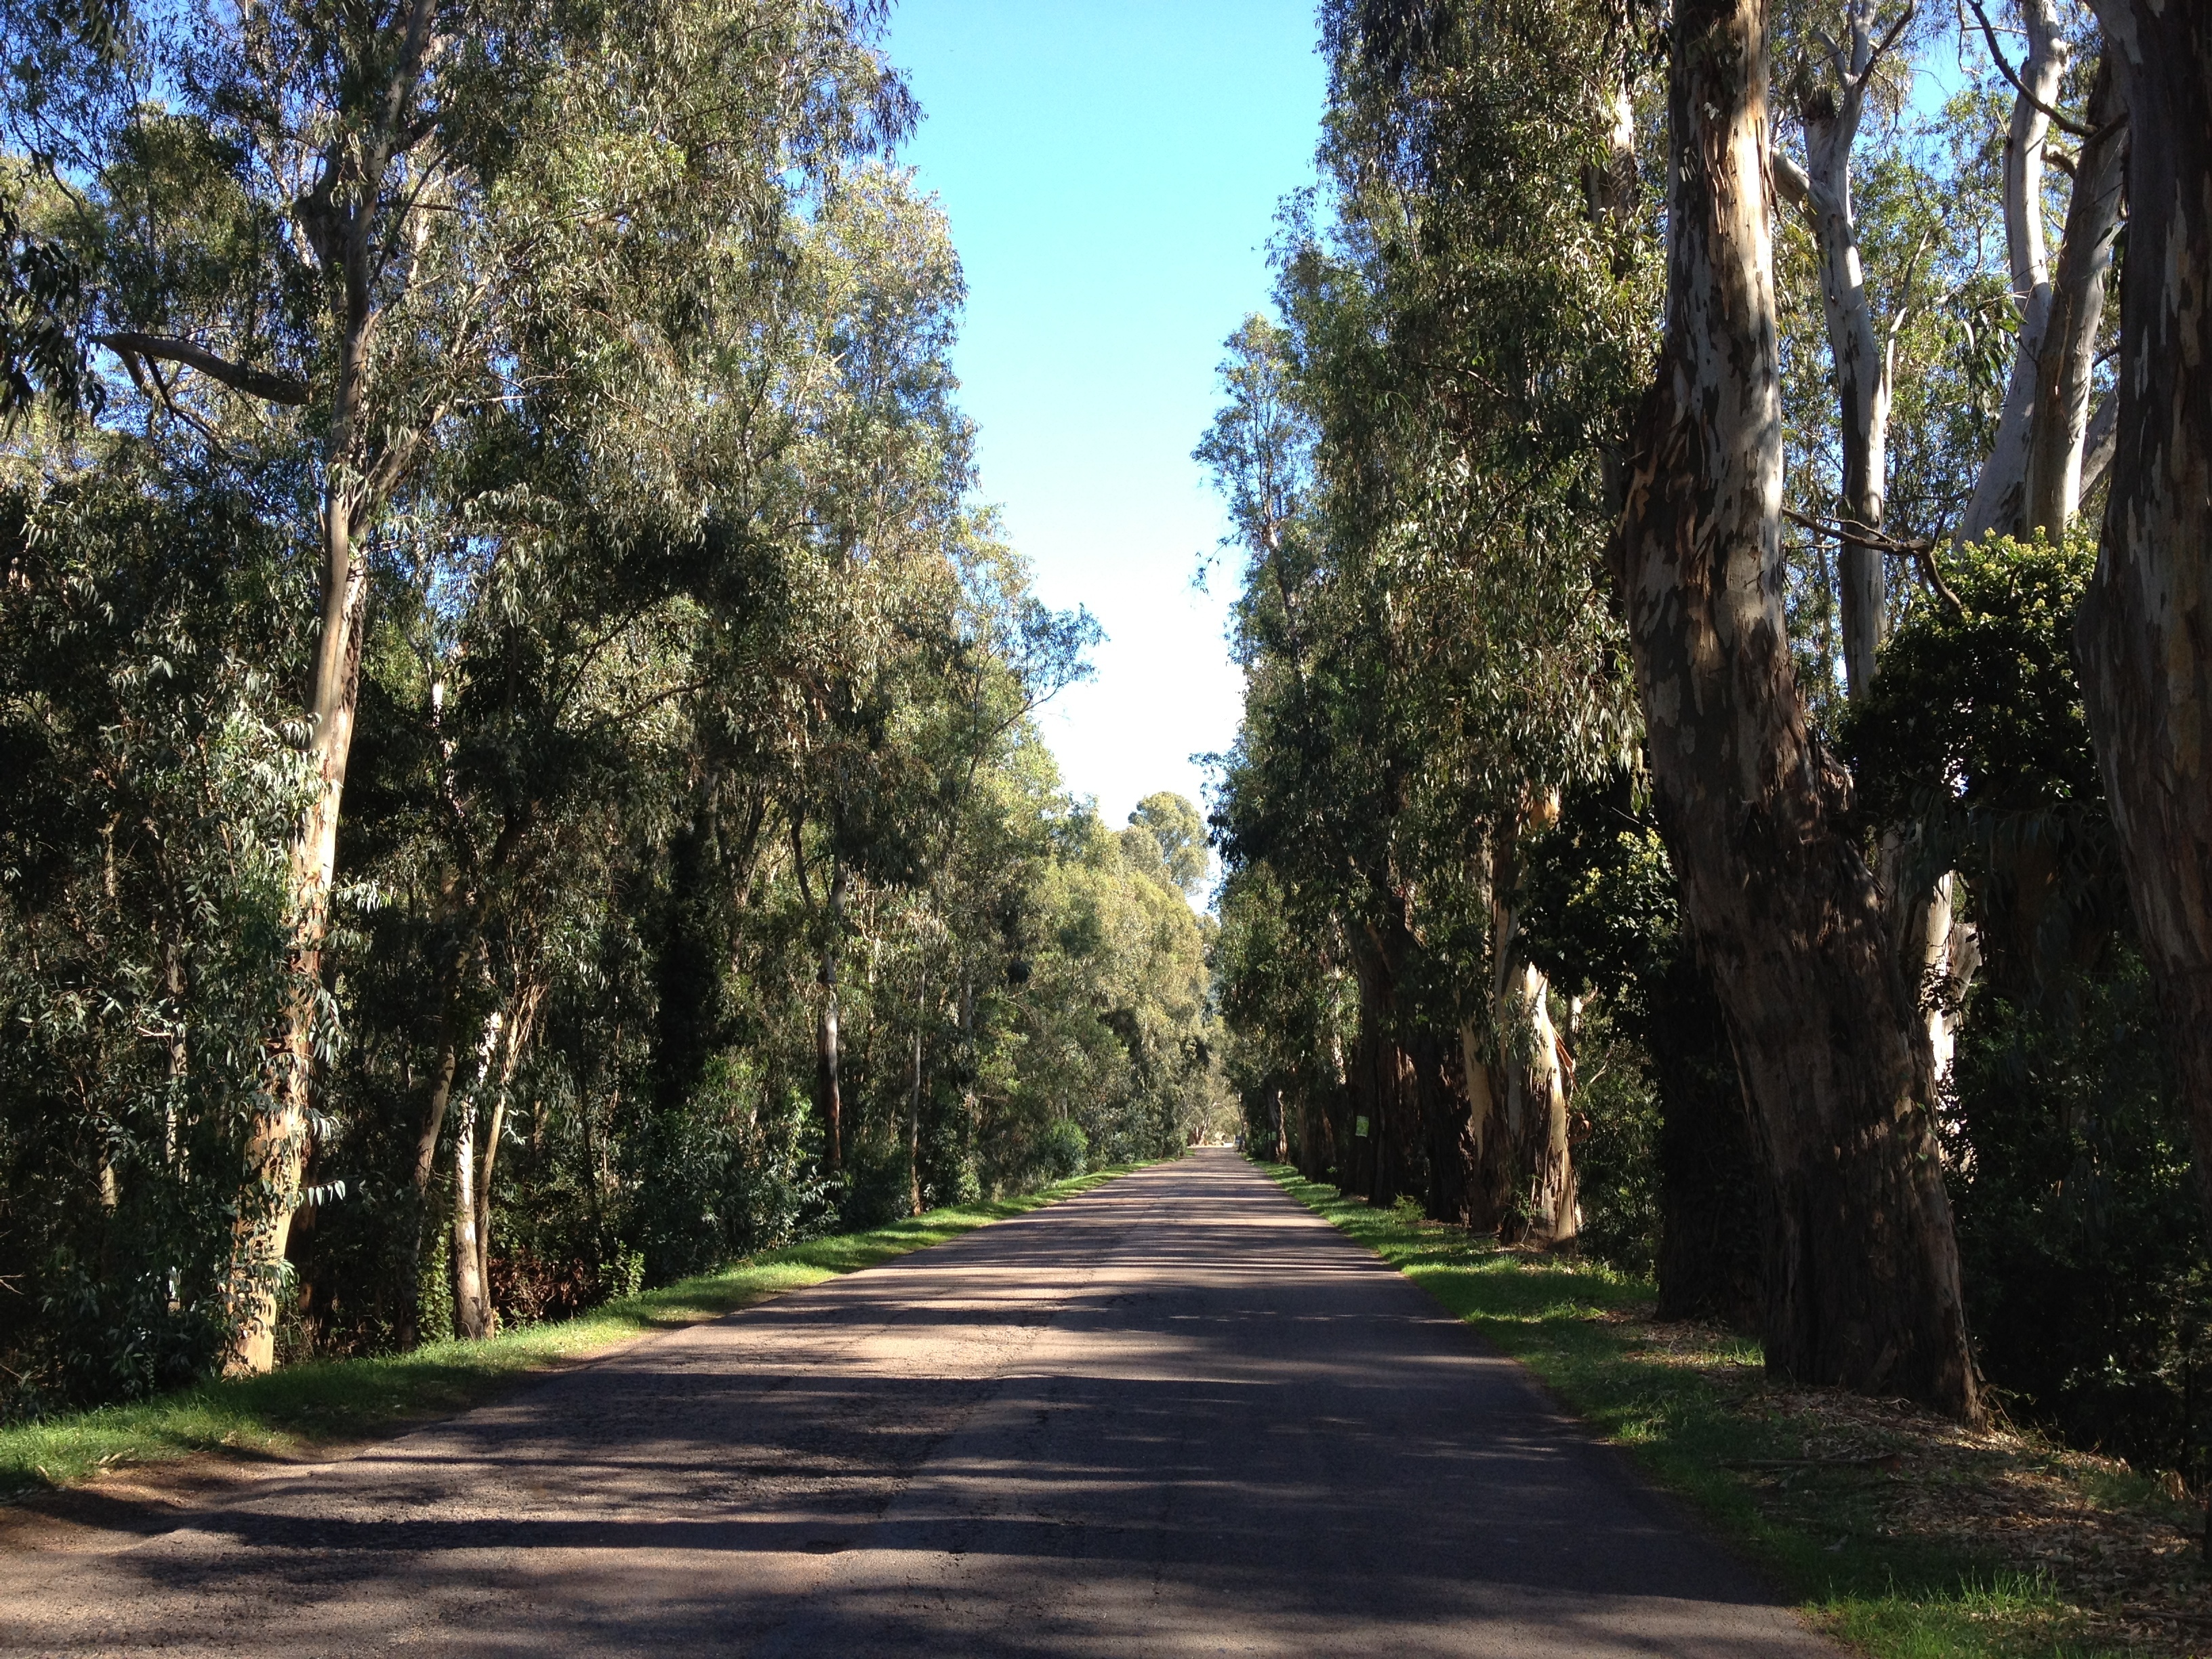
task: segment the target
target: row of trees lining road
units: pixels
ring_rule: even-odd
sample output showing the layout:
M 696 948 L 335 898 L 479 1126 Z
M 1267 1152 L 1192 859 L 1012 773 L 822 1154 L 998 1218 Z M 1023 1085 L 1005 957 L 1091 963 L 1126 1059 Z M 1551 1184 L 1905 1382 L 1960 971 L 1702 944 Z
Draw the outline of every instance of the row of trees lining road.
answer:
M 1756 1328 L 1777 1370 L 1982 1418 L 1988 1390 L 2084 1439 L 2203 1480 L 2212 1277 L 2212 906 L 2204 732 L 2212 391 L 2205 383 L 2212 22 L 2196 8 L 2043 0 L 1926 9 L 1910 0 L 1679 0 L 1667 11 L 1602 0 L 1329 0 L 1322 23 L 1332 75 L 1321 191 L 1285 205 L 1273 308 L 1230 337 L 1219 416 L 1200 447 L 1233 513 L 1247 711 L 1212 815 L 1225 866 L 1217 966 L 1230 1066 L 1252 1142 L 1353 1191 L 1530 1246 L 1579 1245 L 1657 1272 L 1662 1311 Z
M 1117 832 L 1063 793 L 1031 714 L 1085 670 L 1091 620 L 1044 608 L 971 493 L 970 440 L 947 363 L 963 285 L 943 219 L 890 157 L 915 112 L 877 45 L 878 7 L 836 0 L 177 8 L 9 2 L 0 204 L 7 240 L 0 354 L 0 1417 L 136 1395 L 223 1368 L 380 1350 L 554 1315 L 791 1238 L 1174 1150 L 1211 1118 L 1220 1096 L 1206 990 L 1204 823 L 1188 801 L 1155 795 Z

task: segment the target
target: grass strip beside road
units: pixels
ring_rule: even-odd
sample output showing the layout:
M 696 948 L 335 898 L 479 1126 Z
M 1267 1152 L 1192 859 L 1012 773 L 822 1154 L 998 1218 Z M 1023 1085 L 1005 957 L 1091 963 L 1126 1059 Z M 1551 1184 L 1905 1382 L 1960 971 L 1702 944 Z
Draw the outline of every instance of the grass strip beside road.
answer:
M 1291 1195 L 1407 1275 L 1499 1348 L 1526 1364 L 1563 1404 L 1607 1439 L 1625 1448 L 1656 1482 L 1687 1500 L 1822 1629 L 1878 1659 L 2094 1659 L 2176 1651 L 2168 1644 L 2110 1640 L 2111 1620 L 2093 1620 L 2047 1575 L 1913 1534 L 1897 1520 L 1899 1490 L 1933 1482 L 1969 1485 L 1976 1479 L 1972 1457 L 1923 1473 L 1919 1467 L 1929 1437 L 1886 1432 L 1883 1406 L 1823 1391 L 1791 1390 L 1765 1374 L 1757 1342 L 1716 1331 L 1651 1323 L 1652 1284 L 1595 1261 L 1516 1251 L 1422 1218 L 1409 1202 L 1389 1212 L 1302 1178 L 1288 1166 L 1260 1165 Z M 1999 1477 L 1993 1473 L 1965 1502 L 1996 1495 Z
M 448 1340 L 392 1356 L 307 1363 L 250 1377 L 221 1380 L 137 1402 L 64 1414 L 0 1429 L 0 1503 L 79 1482 L 112 1468 L 161 1462 L 205 1453 L 227 1453 L 245 1460 L 297 1458 L 322 1447 L 365 1439 L 480 1404 L 527 1374 L 592 1355 L 641 1335 L 717 1318 L 777 1294 L 878 1264 L 1087 1189 L 1140 1165 L 1109 1167 L 1018 1198 L 943 1207 L 869 1231 L 825 1237 L 744 1259 L 722 1269 L 610 1303 L 567 1321 L 522 1327 L 481 1341 Z

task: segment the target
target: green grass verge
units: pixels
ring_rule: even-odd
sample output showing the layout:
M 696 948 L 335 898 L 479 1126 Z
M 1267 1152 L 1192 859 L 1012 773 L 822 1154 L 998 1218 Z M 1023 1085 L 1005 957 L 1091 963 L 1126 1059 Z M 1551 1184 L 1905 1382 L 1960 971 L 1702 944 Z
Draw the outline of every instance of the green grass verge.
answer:
M 1876 1470 L 1814 1468 L 1780 1483 L 1723 1465 L 1802 1455 L 1809 1425 L 1792 1419 L 1749 1365 L 1745 1389 L 1731 1392 L 1697 1370 L 1644 1352 L 1628 1317 L 1648 1312 L 1655 1293 L 1650 1282 L 1593 1261 L 1527 1255 L 1421 1219 L 1410 1206 L 1387 1212 L 1302 1178 L 1288 1166 L 1261 1165 L 1287 1192 L 1407 1275 L 1497 1346 L 1526 1364 L 1567 1407 L 1633 1456 L 1656 1483 L 1686 1498 L 1826 1632 L 1881 1659 L 2109 1659 L 2125 1651 L 2081 1641 L 2078 1618 L 2050 1583 L 1909 1537 L 1885 1536 L 1878 1512 L 1887 1476 Z M 1716 1334 L 1711 1357 L 1758 1364 L 1758 1344 Z
M 482 1403 L 525 1375 L 649 1333 L 715 1318 L 777 1294 L 872 1266 L 1080 1192 L 1139 1166 L 1109 1167 L 1018 1198 L 939 1208 L 871 1231 L 822 1237 L 738 1261 L 723 1269 L 608 1304 L 570 1320 L 518 1328 L 482 1341 L 449 1340 L 396 1356 L 305 1363 L 254 1377 L 216 1381 L 155 1398 L 0 1428 L 0 1503 L 75 1483 L 109 1468 L 222 1450 L 244 1459 L 295 1458 L 320 1445 L 357 1440 Z

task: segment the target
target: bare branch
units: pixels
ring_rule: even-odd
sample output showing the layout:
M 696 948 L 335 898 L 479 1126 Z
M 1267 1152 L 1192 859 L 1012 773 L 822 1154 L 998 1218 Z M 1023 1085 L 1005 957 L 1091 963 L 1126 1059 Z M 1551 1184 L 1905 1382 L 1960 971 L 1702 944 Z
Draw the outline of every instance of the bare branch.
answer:
M 2097 137 L 2100 130 L 2087 127 L 2040 100 L 2029 90 L 2005 58 L 1998 44 L 1995 30 L 1980 0 L 1965 0 L 1978 21 L 1989 51 L 2002 75 L 2014 87 L 2021 98 L 2051 120 L 2058 129 L 2083 140 Z M 2127 116 L 2124 111 L 2111 124 L 2116 126 L 2125 122 Z
M 1800 526 L 1850 544 L 1863 545 L 1888 555 L 1911 557 L 1937 597 L 1955 615 L 1964 615 L 1963 601 L 1944 578 L 1936 560 L 1936 551 L 1945 538 L 1905 539 L 1893 537 L 1855 521 L 1826 520 L 1784 508 L 1783 516 Z
M 1813 212 L 1813 188 L 1809 175 L 1778 144 L 1769 146 L 1770 169 L 1778 196 L 1801 211 Z
M 1872 49 L 1864 69 L 1857 78 L 1862 84 L 1870 81 L 1881 60 L 1898 43 L 1905 30 L 1917 15 L 1919 0 L 1909 0 L 1903 10 L 1881 40 Z
M 185 339 L 128 331 L 119 331 L 94 336 L 94 342 L 116 353 L 136 380 L 135 360 L 170 361 L 195 369 L 240 392 L 290 407 L 304 404 L 309 398 L 309 388 L 304 380 L 231 362 Z

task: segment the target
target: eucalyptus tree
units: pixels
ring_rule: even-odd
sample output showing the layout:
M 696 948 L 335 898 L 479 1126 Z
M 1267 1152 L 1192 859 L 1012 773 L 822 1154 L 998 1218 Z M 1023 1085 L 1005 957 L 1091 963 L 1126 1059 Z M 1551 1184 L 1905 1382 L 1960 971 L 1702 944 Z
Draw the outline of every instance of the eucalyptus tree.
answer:
M 1333 93 L 1325 149 L 1339 233 L 1287 248 L 1279 287 L 1297 396 L 1314 433 L 1302 535 L 1322 572 L 1312 616 L 1331 619 L 1329 765 L 1373 769 L 1358 793 L 1334 776 L 1312 793 L 1368 890 L 1347 900 L 1343 939 L 1364 990 L 1359 1064 L 1386 1152 L 1394 1132 L 1425 1142 L 1431 1210 L 1462 1220 L 1527 1217 L 1540 1236 L 1565 1240 L 1576 1224 L 1565 1084 L 1546 984 L 1516 947 L 1515 848 L 1565 782 L 1616 761 L 1634 740 L 1625 684 L 1606 670 L 1613 629 L 1593 580 L 1632 364 L 1631 321 L 1650 300 L 1629 140 L 1626 50 L 1601 8 L 1477 7 L 1453 10 L 1346 3 L 1323 13 Z M 1246 600 L 1255 621 L 1271 627 L 1287 563 L 1239 523 L 1255 555 Z M 1294 666 L 1271 722 L 1248 721 L 1247 769 L 1299 705 Z M 1401 1028 L 1378 1066 L 1367 1047 L 1378 1026 Z M 1265 854 L 1288 883 L 1292 862 Z
M 1933 1081 L 1915 1004 L 1890 957 L 1880 890 L 1838 817 L 1848 782 L 1808 727 L 1796 683 L 1779 588 L 1782 436 L 1769 190 L 1768 17 L 1765 0 L 1703 0 L 1677 7 L 1670 45 L 1668 318 L 1657 373 L 1636 417 L 1627 507 L 1613 545 L 1613 568 L 1634 656 L 1660 822 L 1682 884 L 1684 913 L 1715 977 L 1733 1037 L 1772 1204 L 1765 1334 L 1769 1364 L 1802 1379 L 1905 1394 L 1970 1419 L 1980 1414 L 1948 1204 L 1933 1150 Z
M 1962 540 L 1993 533 L 2023 537 L 2038 530 L 2057 540 L 2081 501 L 2086 465 L 2094 485 L 2108 436 L 2092 428 L 2091 400 L 2108 276 L 2124 212 L 2123 181 L 2129 137 L 2121 82 L 2098 56 L 2080 116 L 2069 117 L 2060 106 L 2079 52 L 2076 33 L 2058 0 L 2017 0 L 2025 52 L 2016 66 L 1984 7 L 1974 9 L 1988 53 L 2014 94 L 2004 143 L 2002 191 L 2011 294 L 2018 317 L 2013 362 L 1993 442 L 1958 527 Z M 2071 186 L 2055 270 L 2046 227 L 2047 170 L 2056 162 L 2070 176 Z M 2080 142 L 2071 157 L 2051 150 L 2054 131 L 2064 131 Z
M 2194 1134 L 2199 1182 L 2212 1217 L 2212 899 L 2205 878 L 2212 864 L 2212 809 L 2203 784 L 2212 768 L 2203 712 L 2212 685 L 2212 391 L 2206 298 L 2212 239 L 2203 207 L 2212 179 L 2212 20 L 2203 9 L 2106 0 L 2097 7 L 2129 125 L 2127 252 L 2122 274 L 2117 442 L 2098 561 L 2076 628 L 2085 698 L 2147 957 L 2150 961 Z
M 12 138 L 67 199 L 64 234 L 89 272 L 75 328 L 121 365 L 136 395 L 118 406 L 173 419 L 213 444 L 287 447 L 298 460 L 289 528 L 319 568 L 318 633 L 299 690 L 307 750 L 320 783 L 290 849 L 296 995 L 274 1053 L 273 1099 L 249 1158 L 254 1198 L 241 1212 L 238 1270 L 246 1316 L 237 1360 L 256 1369 L 270 1363 L 274 1279 L 299 1182 L 316 1042 L 314 1017 L 347 766 L 353 740 L 374 547 L 453 424 L 472 409 L 538 389 L 514 378 L 546 303 L 684 273 L 684 250 L 736 241 L 771 247 L 794 198 L 819 191 L 855 154 L 904 128 L 904 94 L 866 41 L 866 15 L 814 1 L 572 10 L 397 1 L 338 14 L 298 9 L 131 12 L 118 20 L 125 75 L 68 98 L 17 76 L 9 106 Z M 633 369 L 651 355 L 631 339 L 592 358 L 539 368 L 581 379 Z M 678 279 L 654 295 L 674 306 L 697 290 Z
M 1896 325 L 1905 314 L 1902 302 L 1887 325 L 1878 324 L 1863 249 L 1859 211 L 1854 196 L 1853 151 L 1882 73 L 1918 13 L 1917 0 L 1887 8 L 1869 0 L 1847 0 L 1832 38 L 1824 28 L 1809 26 L 1790 75 L 1790 98 L 1807 155 L 1802 167 L 1778 143 L 1771 156 L 1778 192 L 1807 216 L 1814 242 L 1841 440 L 1838 577 L 1844 659 L 1850 696 L 1863 698 L 1871 688 L 1886 614 L 1883 549 L 1866 538 L 1882 528 L 1887 491 L 1888 432 L 1893 403 Z

